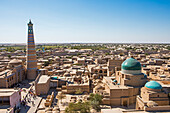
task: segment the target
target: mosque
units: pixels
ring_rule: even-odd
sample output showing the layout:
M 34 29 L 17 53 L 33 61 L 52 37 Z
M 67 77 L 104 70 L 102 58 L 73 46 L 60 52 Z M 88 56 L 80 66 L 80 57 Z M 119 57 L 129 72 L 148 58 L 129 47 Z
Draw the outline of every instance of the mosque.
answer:
M 103 84 L 98 84 L 94 89 L 94 93 L 99 93 L 100 91 L 100 94 L 104 95 L 103 102 L 103 104 L 105 104 L 113 106 L 127 106 L 127 107 L 132 104 L 135 104 L 136 100 L 136 96 L 139 95 L 140 91 L 140 87 L 141 89 L 145 84 L 147 81 L 147 76 L 143 73 L 141 73 L 141 64 L 137 60 L 132 57 L 123 62 L 121 66 L 121 71 L 116 71 L 116 73 L 115 77 L 104 77 L 103 80 Z M 100 86 L 102 87 L 99 87 Z M 101 90 L 102 89 L 104 90 Z
M 153 111 L 166 111 L 170 110 L 170 101 L 168 97 L 168 93 L 167 95 L 163 90 L 162 86 L 156 81 L 149 81 L 149 83 L 148 81 L 142 89 L 141 87 L 141 93 L 138 97 L 137 95 L 136 105 L 136 109 L 138 110 Z
M 104 96 L 103 100 L 103 104 L 109 105 L 112 106 L 124 106 L 128 107 L 131 105 L 136 105 L 136 110 L 155 111 L 166 111 L 170 110 L 170 105 L 169 107 L 170 102 L 168 96 L 163 90 L 162 86 L 157 82 L 155 81 L 151 81 L 147 82 L 147 75 L 141 72 L 141 63 L 132 57 L 130 58 L 125 60 L 121 65 L 121 71 L 116 71 L 116 73 L 115 77 L 104 77 L 103 80 L 103 84 L 102 82 L 97 85 L 94 89 L 93 93 L 98 93 Z

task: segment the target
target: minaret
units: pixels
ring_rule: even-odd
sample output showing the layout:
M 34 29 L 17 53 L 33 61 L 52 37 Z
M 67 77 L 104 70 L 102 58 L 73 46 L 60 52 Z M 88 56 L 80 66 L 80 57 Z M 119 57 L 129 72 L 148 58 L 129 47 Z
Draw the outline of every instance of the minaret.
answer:
M 28 24 L 28 34 L 27 49 L 26 55 L 27 59 L 26 58 L 27 65 L 26 63 L 27 67 L 27 79 L 28 79 L 32 80 L 36 78 L 37 74 L 37 62 L 36 53 L 34 39 L 33 29 L 33 25 L 31 21 L 31 19 Z

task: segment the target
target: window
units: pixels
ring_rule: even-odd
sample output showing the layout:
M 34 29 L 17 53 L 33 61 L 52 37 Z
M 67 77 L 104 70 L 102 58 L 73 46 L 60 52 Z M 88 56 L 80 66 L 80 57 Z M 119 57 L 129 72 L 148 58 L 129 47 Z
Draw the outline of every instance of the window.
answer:
M 126 75 L 126 79 L 130 79 L 130 76 L 128 75 Z
M 99 73 L 102 73 L 104 71 L 100 70 Z

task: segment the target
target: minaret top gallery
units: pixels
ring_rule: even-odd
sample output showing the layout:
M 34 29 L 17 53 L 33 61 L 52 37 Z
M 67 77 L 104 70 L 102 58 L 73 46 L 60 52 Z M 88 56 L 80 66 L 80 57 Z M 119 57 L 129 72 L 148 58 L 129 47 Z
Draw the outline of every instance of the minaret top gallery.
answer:
M 27 45 L 26 49 L 27 48 L 26 56 L 27 58 L 26 60 L 27 64 L 26 62 L 27 72 L 27 79 L 28 79 L 32 80 L 36 78 L 37 74 L 37 62 L 36 53 L 34 39 L 33 29 L 33 25 L 31 21 L 31 19 L 28 24 L 28 38 Z

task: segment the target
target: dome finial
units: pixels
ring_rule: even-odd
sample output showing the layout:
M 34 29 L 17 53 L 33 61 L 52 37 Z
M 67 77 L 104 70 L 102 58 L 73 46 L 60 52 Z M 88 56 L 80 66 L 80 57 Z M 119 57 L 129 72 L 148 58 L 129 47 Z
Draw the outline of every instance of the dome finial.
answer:
M 129 57 L 134 58 L 134 56 L 132 55 Z
M 29 23 L 27 24 L 32 24 L 31 19 L 29 19 Z
M 128 53 L 128 55 L 130 58 L 134 58 L 134 56 L 130 50 Z

